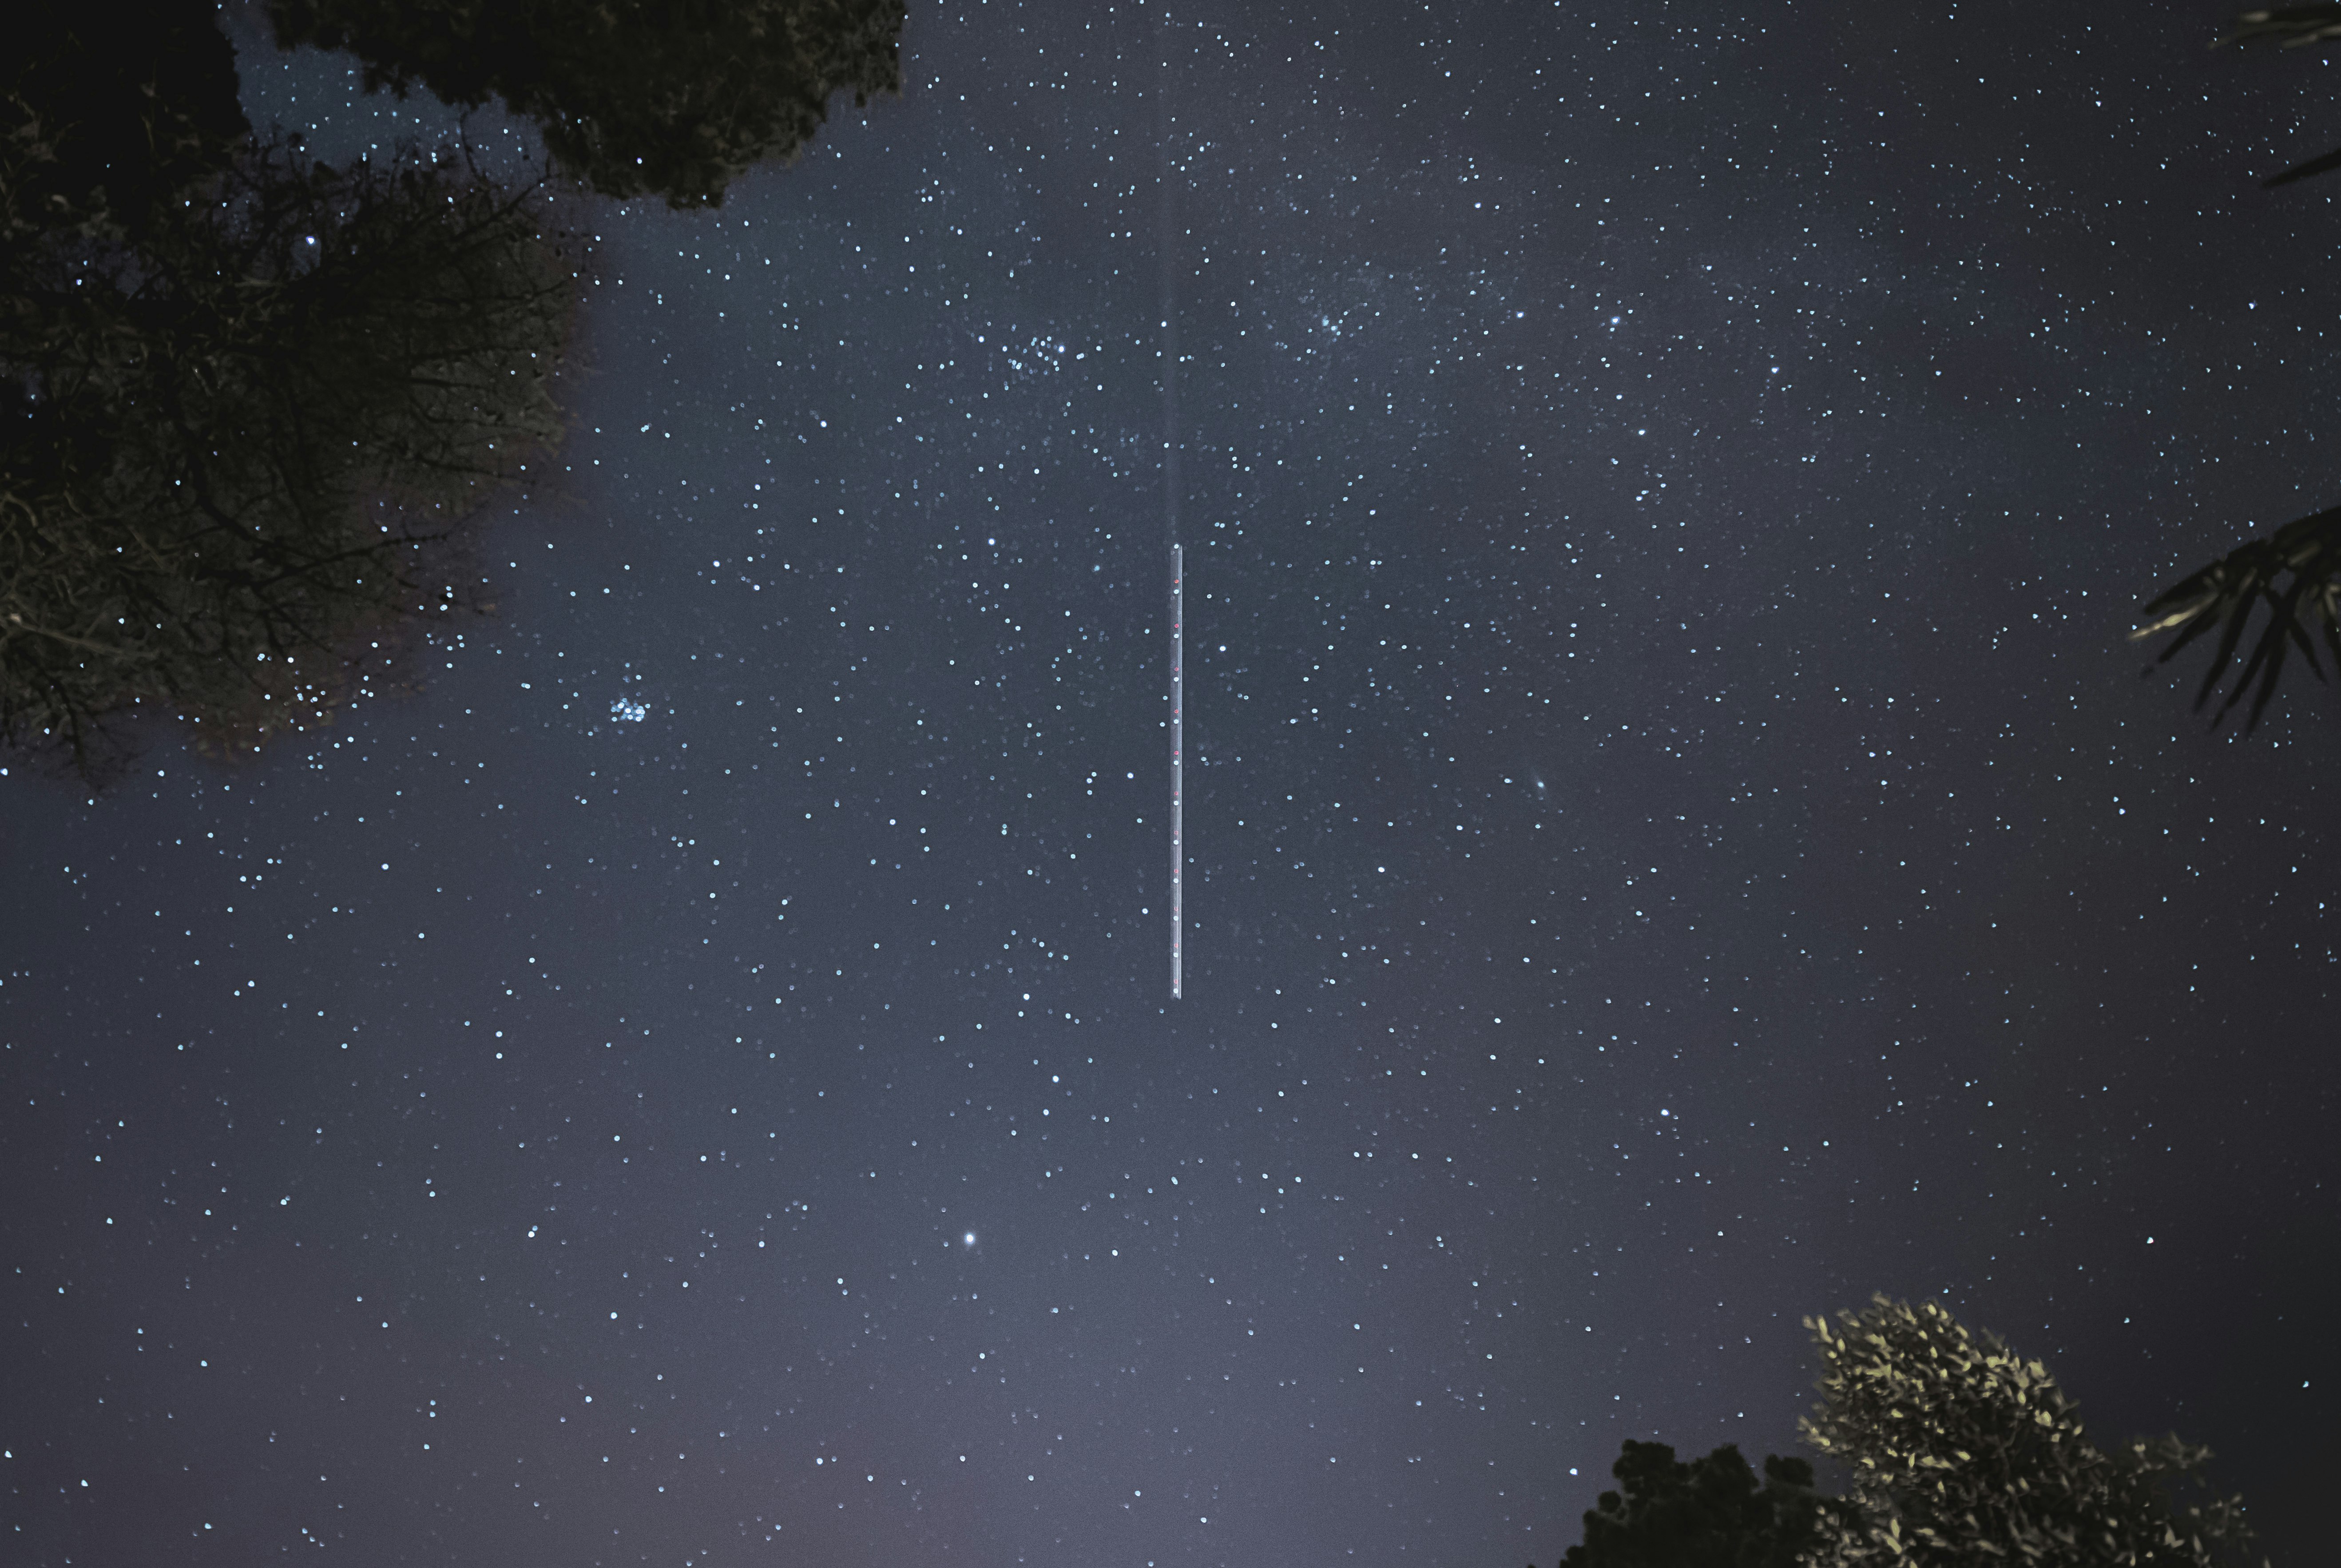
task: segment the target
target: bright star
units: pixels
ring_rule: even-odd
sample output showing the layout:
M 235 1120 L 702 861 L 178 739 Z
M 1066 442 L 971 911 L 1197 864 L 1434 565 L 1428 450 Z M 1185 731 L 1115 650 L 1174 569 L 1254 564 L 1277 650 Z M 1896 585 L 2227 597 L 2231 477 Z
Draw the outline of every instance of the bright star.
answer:
M 976 1243 L 977 1238 L 975 1233 L 970 1231 L 963 1233 L 962 1242 L 965 1246 L 971 1247 Z

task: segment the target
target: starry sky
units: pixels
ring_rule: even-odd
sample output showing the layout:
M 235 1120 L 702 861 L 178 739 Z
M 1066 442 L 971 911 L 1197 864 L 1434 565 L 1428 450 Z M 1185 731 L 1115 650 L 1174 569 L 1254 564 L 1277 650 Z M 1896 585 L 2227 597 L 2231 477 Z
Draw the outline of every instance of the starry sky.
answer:
M 127 781 L 96 800 L 14 759 L 0 787 L 11 895 L 0 908 L 8 1557 L 21 1563 L 682 1563 L 1548 1565 L 1574 1541 L 1623 1438 L 1789 1453 L 1817 1373 L 1803 1315 L 1925 1295 L 2049 1363 L 2103 1441 L 2169 1429 L 2212 1446 L 2278 1561 L 2303 1551 L 2334 1462 L 2336 1146 L 2333 699 L 2302 681 L 2249 739 L 2211 731 L 2123 635 L 2141 598 L 2240 539 L 2335 499 L 2334 183 L 2263 193 L 2256 179 L 2341 141 L 2336 75 L 2314 57 L 2206 54 L 2217 7 L 1773 6 L 915 5 L 903 35 L 905 86 L 705 212 L 564 199 L 591 249 L 558 471 L 496 504 L 483 558 L 500 607 L 403 654 L 417 687 L 233 767 L 160 736 Z M 280 55 L 233 8 L 248 108 L 337 158 L 453 122 L 434 105 L 361 96 L 348 56 Z M 1186 546 L 1186 996 L 1168 998 L 1167 542 Z M 1180 354 L 1176 420 L 1163 401 L 1166 302 Z M 471 127 L 497 150 L 525 141 L 488 110 Z

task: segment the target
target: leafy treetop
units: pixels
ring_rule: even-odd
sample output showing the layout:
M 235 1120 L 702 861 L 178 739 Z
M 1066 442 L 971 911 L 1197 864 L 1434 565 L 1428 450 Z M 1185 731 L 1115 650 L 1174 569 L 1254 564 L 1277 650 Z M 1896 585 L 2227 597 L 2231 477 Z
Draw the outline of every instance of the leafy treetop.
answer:
M 2250 1539 L 2237 1498 L 2219 1499 L 2174 1513 L 2169 1497 L 2172 1482 L 2198 1483 L 2210 1451 L 2170 1437 L 2136 1440 L 2108 1453 L 2087 1437 L 2073 1403 L 2037 1361 L 2023 1361 L 1994 1334 L 1969 1331 L 1936 1302 L 1909 1304 L 1878 1296 L 1864 1313 L 1840 1312 L 1838 1323 L 1807 1318 L 1823 1356 L 1822 1402 L 1801 1425 L 1815 1449 L 1845 1463 L 1854 1478 L 1846 1509 L 1824 1511 L 1818 1521 L 1820 1545 L 1808 1560 L 1816 1568 L 1960 1568 L 1981 1563 L 2037 1564 L 2059 1568 L 2201 1568 L 2242 1559 Z
M 498 96 L 516 114 L 538 123 L 553 156 L 599 193 L 617 198 L 655 194 L 678 209 L 719 205 L 730 182 L 757 162 L 792 159 L 823 122 L 832 95 L 851 91 L 857 107 L 879 93 L 900 93 L 899 36 L 905 12 L 902 0 L 264 0 L 279 45 L 347 48 L 365 61 L 364 85 L 405 95 L 419 83 L 450 104 L 474 107 Z
M 1585 1513 L 1586 1540 L 1568 1551 L 1561 1568 L 1795 1568 L 1799 1553 L 1815 1542 L 1816 1517 L 1825 1504 L 1814 1495 L 1812 1468 L 1805 1460 L 1768 1455 L 1760 1490 L 1748 1461 L 1729 1443 L 1689 1463 L 1678 1462 L 1671 1445 L 1629 1440 L 1611 1470 L 1621 1489 L 1601 1493 L 1596 1509 Z

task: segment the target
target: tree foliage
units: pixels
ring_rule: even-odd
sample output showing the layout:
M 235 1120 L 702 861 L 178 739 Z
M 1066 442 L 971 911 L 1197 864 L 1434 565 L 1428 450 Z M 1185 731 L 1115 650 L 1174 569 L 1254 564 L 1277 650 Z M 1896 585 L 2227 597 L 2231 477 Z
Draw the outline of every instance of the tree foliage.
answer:
M 83 4 L 35 6 L 10 24 L 10 53 L 0 71 L 10 181 L 0 195 L 0 219 L 11 251 L 41 236 L 108 222 L 134 230 L 174 193 L 226 167 L 251 130 L 238 100 L 234 55 L 210 6 L 182 0 L 85 0 Z M 26 303 L 11 295 L 10 307 L 22 310 Z
M 449 104 L 476 107 L 493 96 L 538 125 L 554 158 L 594 190 L 615 198 L 655 194 L 678 209 L 719 204 L 729 183 L 754 163 L 793 157 L 823 122 L 832 95 L 851 91 L 857 105 L 902 87 L 898 45 L 904 0 L 264 0 L 279 45 L 348 48 L 364 60 L 367 89 L 388 87 L 403 95 L 420 84 Z
M 1827 1504 L 1814 1495 L 1812 1467 L 1801 1459 L 1767 1456 L 1760 1489 L 1748 1462 L 1728 1443 L 1689 1463 L 1677 1461 L 1671 1445 L 1627 1440 L 1611 1471 L 1621 1489 L 1601 1493 L 1596 1509 L 1585 1513 L 1585 1542 L 1568 1550 L 1561 1568 L 1795 1568 L 1799 1553 L 1816 1542 L 1817 1519 Z
M 2155 661 L 2166 664 L 2196 641 L 2216 632 L 2213 662 L 2195 697 L 2197 710 L 2208 704 L 2233 663 L 2256 612 L 2266 613 L 2234 684 L 2215 709 L 2215 726 L 2248 696 L 2245 732 L 2256 728 L 2294 651 L 2320 682 L 2326 678 L 2316 650 L 2320 642 L 2341 674 L 2341 506 L 2294 520 L 2267 537 L 2248 540 L 2224 557 L 2165 589 L 2142 608 L 2133 642 L 2176 631 L 2177 634 Z M 2283 49 L 2298 49 L 2341 40 L 2341 3 L 2246 11 L 2212 46 L 2273 42 Z M 2263 186 L 2275 187 L 2341 168 L 2340 148 L 2266 178 Z
M 576 307 L 573 269 L 532 195 L 494 185 L 463 156 L 403 149 L 388 160 L 336 169 L 307 158 L 294 138 L 254 139 L 237 102 L 234 60 L 209 0 L 84 0 L 33 8 L 0 60 L 0 744 L 55 751 L 88 778 L 122 755 L 123 720 L 156 711 L 195 720 L 214 750 L 242 749 L 279 730 L 319 723 L 389 664 L 399 631 L 457 607 L 470 593 L 451 554 L 491 487 L 523 473 L 562 433 L 552 389 Z M 677 208 L 712 204 L 749 164 L 794 155 L 821 125 L 833 94 L 899 91 L 900 0 L 264 0 L 280 44 L 351 47 L 365 58 L 368 87 L 424 85 L 458 105 L 497 97 L 542 125 L 552 156 L 606 195 L 658 194 Z
M 528 193 L 503 192 L 460 161 L 406 155 L 336 171 L 281 139 L 255 143 L 200 96 L 157 90 L 151 72 L 85 99 L 75 86 L 101 74 L 87 41 L 59 31 L 54 60 L 29 62 L 0 102 L 0 743 L 55 752 L 89 777 L 118 757 L 122 719 L 158 712 L 199 721 L 215 748 L 249 745 L 277 730 L 322 722 L 380 662 L 394 624 L 455 606 L 463 593 L 433 559 L 485 494 L 561 433 L 549 384 L 567 339 L 576 291 Z
M 1763 1487 L 1732 1444 L 1684 1464 L 1669 1445 L 1628 1440 L 1612 1473 L 1621 1484 L 1585 1515 L 1585 1542 L 1569 1550 L 1559 1568 L 2233 1568 L 2247 1563 L 2251 1541 L 2239 1499 L 2207 1496 L 2201 1475 L 2210 1452 L 2171 1437 L 2135 1439 L 2109 1453 L 2097 1446 L 2042 1363 L 2024 1361 L 1992 1333 L 1968 1331 L 1936 1303 L 1897 1303 L 1878 1295 L 1867 1311 L 1805 1320 L 1823 1359 L 1822 1401 L 1800 1425 L 1811 1447 L 1848 1472 L 1852 1484 L 1843 1497 L 1817 1495 L 1806 1461 L 1767 1457 Z
M 2131 1442 L 2110 1453 L 2097 1447 L 2041 1363 L 2022 1361 L 1993 1334 L 1970 1332 L 1934 1302 L 1913 1306 L 1880 1296 L 1863 1313 L 1841 1312 L 1837 1324 L 1807 1318 L 1823 1358 L 1822 1401 L 1802 1428 L 1817 1451 L 1845 1464 L 1854 1479 L 1844 1507 L 1819 1514 L 1819 1543 L 1808 1560 L 1818 1568 L 1968 1568 L 1977 1564 L 2032 1564 L 2052 1568 L 2199 1568 L 2244 1561 L 2250 1539 L 2237 1498 L 2173 1507 L 2173 1483 L 2198 1484 L 2210 1452 L 2171 1437 Z
M 2221 720 L 2248 695 L 2246 731 L 2255 727 L 2276 690 L 2289 654 L 2296 650 L 2311 672 L 2325 679 L 2316 647 L 2320 641 L 2341 673 L 2341 508 L 2330 508 L 2294 521 L 2266 538 L 2252 540 L 2161 593 L 2139 612 L 2146 624 L 2130 634 L 2134 642 L 2173 630 L 2179 634 L 2159 654 L 2157 664 L 2167 664 L 2199 638 L 2217 632 L 2215 655 L 2195 699 L 2198 709 L 2209 702 L 2234 660 L 2256 610 L 2267 612 L 2235 684 L 2216 709 Z

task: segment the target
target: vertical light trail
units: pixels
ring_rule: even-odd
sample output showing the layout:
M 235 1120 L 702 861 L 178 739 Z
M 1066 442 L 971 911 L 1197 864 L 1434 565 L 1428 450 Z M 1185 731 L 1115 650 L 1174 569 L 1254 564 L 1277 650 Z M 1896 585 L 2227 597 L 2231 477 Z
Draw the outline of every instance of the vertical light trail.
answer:
M 1170 990 L 1173 1000 L 1182 996 L 1183 871 L 1183 547 L 1175 543 L 1171 545 L 1170 595 Z
M 1160 65 L 1155 105 L 1158 118 L 1159 284 L 1162 346 L 1163 488 L 1165 536 L 1170 557 L 1170 995 L 1176 1001 L 1183 994 L 1183 549 L 1180 540 L 1180 477 L 1178 382 L 1176 194 L 1171 148 L 1174 125 L 1170 96 L 1170 40 L 1167 10 L 1158 13 Z
M 1156 105 L 1158 123 L 1158 255 L 1162 365 L 1163 473 L 1164 514 L 1167 543 L 1178 544 L 1181 485 L 1180 467 L 1178 374 L 1179 364 L 1177 268 L 1178 265 L 1176 184 L 1172 144 L 1175 126 L 1171 103 L 1169 25 L 1166 13 L 1161 19 L 1162 37 Z

